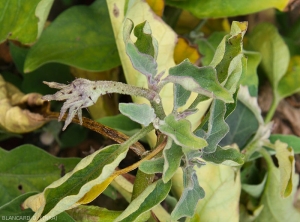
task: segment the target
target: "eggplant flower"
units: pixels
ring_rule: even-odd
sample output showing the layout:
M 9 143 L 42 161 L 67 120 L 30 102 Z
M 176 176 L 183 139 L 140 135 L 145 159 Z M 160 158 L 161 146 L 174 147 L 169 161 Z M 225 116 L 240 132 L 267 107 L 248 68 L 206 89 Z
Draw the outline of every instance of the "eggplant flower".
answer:
M 86 108 L 93 105 L 97 102 L 98 97 L 106 93 L 100 89 L 99 84 L 97 86 L 97 83 L 83 78 L 78 78 L 68 85 L 63 84 L 54 82 L 43 82 L 47 85 L 52 88 L 60 89 L 61 90 L 52 95 L 46 95 L 41 98 L 48 101 L 54 100 L 61 101 L 66 100 L 63 105 L 60 112 L 59 122 L 63 117 L 69 108 L 69 112 L 63 128 L 64 131 L 69 124 L 70 124 L 74 116 L 77 114 L 80 122 L 82 125 L 82 108 Z

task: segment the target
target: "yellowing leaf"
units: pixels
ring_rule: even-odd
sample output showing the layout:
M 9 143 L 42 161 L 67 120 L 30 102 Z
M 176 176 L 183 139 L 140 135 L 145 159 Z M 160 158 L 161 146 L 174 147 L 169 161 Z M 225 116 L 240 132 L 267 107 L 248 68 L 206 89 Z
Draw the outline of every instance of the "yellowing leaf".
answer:
M 100 184 L 95 185 L 97 186 L 92 187 L 90 191 L 83 196 L 77 203 L 80 204 L 86 204 L 91 202 L 92 201 L 102 193 L 108 186 L 118 175 L 119 174 L 115 173 L 113 174 Z
M 23 133 L 32 131 L 40 127 L 47 122 L 41 114 L 33 112 L 23 107 L 38 107 L 42 112 L 42 109 L 47 109 L 48 103 L 41 99 L 41 95 L 36 93 L 31 93 L 26 95 L 19 91 L 16 87 L 9 83 L 4 80 L 0 74 L 0 126 L 6 130 L 10 132 L 17 133 Z
M 255 222 L 275 221 L 288 221 L 288 222 L 292 221 L 294 222 L 299 221 L 300 216 L 300 212 L 295 208 L 293 204 L 296 191 L 297 191 L 297 184 L 299 181 L 299 176 L 292 172 L 293 176 L 293 181 L 292 194 L 285 198 L 282 198 L 281 194 L 282 190 L 282 186 L 278 186 L 281 184 L 281 170 L 274 165 L 273 161 L 268 152 L 263 149 L 261 152 L 267 163 L 268 168 L 267 179 L 266 185 L 262 196 L 260 200 L 260 205 L 264 205 L 262 212 L 258 216 Z
M 147 82 L 146 77 L 133 68 L 130 58 L 127 56 L 123 39 L 123 21 L 128 18 L 132 20 L 135 25 L 142 23 L 147 19 L 152 31 L 152 35 L 159 41 L 159 49 L 157 57 L 157 67 L 158 73 L 165 71 L 165 76 L 168 75 L 168 69 L 176 65 L 173 58 L 174 50 L 177 40 L 177 35 L 172 29 L 153 13 L 150 7 L 146 2 L 139 0 L 122 1 L 116 0 L 107 0 L 112 25 L 121 61 L 127 83 L 131 85 L 147 88 Z M 160 92 L 164 109 L 167 114 L 171 113 L 173 106 L 173 84 L 167 84 Z M 189 116 L 194 119 L 192 121 L 194 129 L 199 123 L 200 119 L 204 114 L 209 106 L 211 101 L 206 101 L 198 106 L 199 110 L 196 114 Z M 133 101 L 140 104 L 149 103 L 147 100 L 141 97 L 133 97 Z M 190 105 L 193 99 L 195 99 L 196 94 L 192 93 L 191 97 L 186 106 L 186 108 Z M 152 137 L 149 141 L 151 146 L 156 142 L 154 133 L 153 132 Z
M 276 8 L 282 11 L 286 6 L 289 0 L 264 0 L 266 1 L 254 0 L 251 1 L 247 0 L 238 0 L 240 1 L 232 0 L 227 0 L 226 2 L 222 0 L 190 0 L 186 1 L 180 0 L 166 0 L 166 4 L 180 8 L 188 10 L 193 14 L 199 18 L 215 18 L 235 16 L 248 14 L 256 12 L 261 11 L 268 8 Z
M 76 207 L 81 203 L 87 203 L 97 197 L 115 177 L 114 170 L 119 164 L 121 160 L 125 158 L 130 144 L 126 142 L 120 145 L 111 145 L 92 154 L 81 160 L 73 170 L 65 175 L 65 176 L 54 182 L 44 189 L 43 193 L 37 195 L 29 198 L 24 202 L 23 206 L 25 209 L 30 207 L 35 213 L 34 217 L 32 217 L 31 221 L 42 221 L 46 218 L 50 218 L 55 216 L 66 210 Z M 100 190 L 96 191 L 97 185 Z M 42 215 L 43 217 L 39 219 Z
M 184 59 L 188 58 L 189 59 L 191 63 L 196 64 L 199 62 L 200 56 L 200 55 L 196 47 L 191 46 L 187 40 L 183 38 L 178 38 L 177 44 L 176 44 L 174 52 L 174 60 L 176 64 L 177 64 L 181 63 Z
M 162 17 L 164 9 L 164 0 L 146 0 L 146 1 L 149 5 L 155 14 L 159 16 L 160 17 Z
M 275 155 L 278 160 L 279 164 L 280 178 L 280 193 L 282 197 L 286 197 L 290 195 L 293 189 L 293 179 L 295 168 L 295 162 L 293 149 L 286 144 L 278 140 L 275 143 L 276 155 Z
M 220 165 L 216 165 L 208 163 L 203 167 L 196 169 L 197 174 L 199 183 L 205 191 L 205 198 L 200 201 L 197 206 L 195 215 L 190 219 L 186 220 L 191 222 L 203 221 L 224 222 L 222 221 L 239 222 L 239 215 L 238 211 L 240 194 L 241 188 L 240 177 L 240 173 L 235 168 L 228 166 Z

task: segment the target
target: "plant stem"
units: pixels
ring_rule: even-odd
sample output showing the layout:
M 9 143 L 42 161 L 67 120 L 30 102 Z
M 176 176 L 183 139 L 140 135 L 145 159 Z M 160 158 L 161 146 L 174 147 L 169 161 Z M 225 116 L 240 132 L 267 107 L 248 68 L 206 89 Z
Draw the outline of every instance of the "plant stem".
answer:
M 129 139 L 130 138 L 126 135 L 120 132 L 90 119 L 83 117 L 83 120 L 82 125 L 87 128 L 96 132 L 117 142 L 119 143 L 123 143 Z M 146 151 L 142 144 L 138 142 L 133 143 L 130 147 L 137 155 L 142 156 L 142 154 L 146 152 Z M 60 114 L 61 113 L 53 112 L 47 112 L 43 114 L 46 119 L 53 120 L 57 120 Z M 80 122 L 77 116 L 72 119 L 72 123 L 80 124 Z M 65 114 L 62 119 L 63 121 L 67 118 L 67 114 Z
M 280 99 L 278 99 L 278 98 L 274 93 L 274 97 L 270 108 L 265 119 L 265 123 L 269 123 L 272 119 L 276 110 L 277 107 L 280 101 Z
M 158 96 L 158 95 L 159 94 L 152 90 L 135 86 L 129 85 L 124 83 L 112 81 L 96 81 L 95 84 L 98 88 L 99 87 L 100 94 L 104 95 L 103 94 L 104 91 L 106 93 L 104 94 L 111 93 L 116 93 L 129 95 L 134 96 L 140 96 L 145 98 L 151 101 Z

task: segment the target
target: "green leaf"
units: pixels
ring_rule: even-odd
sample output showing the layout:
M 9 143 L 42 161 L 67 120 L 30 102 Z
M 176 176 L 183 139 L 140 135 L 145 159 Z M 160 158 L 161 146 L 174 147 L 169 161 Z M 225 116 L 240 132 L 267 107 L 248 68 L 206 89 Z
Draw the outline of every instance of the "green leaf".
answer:
M 151 56 L 155 59 L 157 58 L 158 50 L 158 43 L 156 39 L 152 37 L 152 32 L 149 23 L 146 21 L 138 25 L 134 28 L 134 34 L 137 38 L 136 42 L 134 44 L 138 49 L 140 53 L 146 54 Z
M 143 161 L 139 167 L 139 171 L 140 170 L 145 173 L 148 174 L 163 173 L 164 162 L 164 158 L 162 157 L 160 157 L 155 159 Z
M 240 84 L 251 87 L 251 86 L 255 86 L 257 92 L 258 84 L 258 79 L 257 72 L 257 68 L 261 60 L 261 54 L 257 52 L 251 51 L 244 51 L 244 54 L 247 58 L 247 68 L 243 74 L 242 75 L 241 79 Z
M 147 104 L 143 104 L 125 103 L 120 103 L 119 105 L 119 109 L 122 114 L 128 117 L 134 121 L 139 123 L 145 126 L 147 126 L 154 120 L 156 116 L 154 112 L 154 109 Z
M 30 72 L 36 69 L 45 63 L 56 62 L 65 64 L 87 70 L 96 71 L 103 71 L 118 66 L 120 62 L 116 45 L 114 40 L 108 11 L 106 1 L 97 0 L 90 6 L 75 6 L 65 11 L 58 16 L 42 34 L 39 40 L 30 50 L 25 63 L 25 72 Z
M 213 32 L 207 39 L 203 38 L 196 40 L 196 42 L 199 48 L 200 53 L 204 56 L 201 61 L 202 61 L 203 65 L 206 66 L 210 64 L 213 59 L 215 52 L 218 46 L 224 37 L 227 33 L 225 32 Z
M 95 121 L 101 123 L 106 126 L 110 127 L 123 133 L 129 136 L 131 136 L 135 134 L 141 128 L 140 124 L 136 123 L 126 116 L 125 116 L 122 114 L 117 114 L 119 115 L 104 117 Z
M 300 138 L 296 136 L 292 135 L 273 134 L 272 134 L 269 139 L 271 143 L 275 143 L 278 139 L 279 140 L 284 143 L 288 144 L 288 146 L 293 148 L 295 154 L 299 154 L 300 152 Z
M 288 67 L 290 56 L 289 51 L 287 46 L 274 25 L 266 23 L 258 24 L 251 33 L 249 37 L 249 41 L 253 49 L 261 53 L 262 57 L 262 63 L 261 61 L 262 66 L 265 71 L 267 76 L 271 83 L 273 90 L 277 91 L 278 84 L 280 80 L 284 75 Z
M 0 12 L 1 16 L 0 21 L 1 25 L 0 36 L 0 43 L 7 39 L 14 40 L 18 41 L 24 44 L 34 43 L 41 33 L 44 27 L 45 22 L 50 10 L 54 0 L 42 0 L 22 1 L 13 0 L 9 1 L 0 1 Z
M 187 120 L 186 119 L 176 120 L 174 114 L 169 114 L 171 115 L 167 116 L 164 120 L 159 122 L 158 128 L 160 131 L 169 136 L 173 139 L 175 143 L 181 146 L 186 147 L 192 149 L 200 149 L 206 146 L 207 144 L 205 140 L 194 135 L 191 131 L 191 123 Z
M 219 45 L 216 51 L 213 59 L 209 66 L 215 67 L 217 71 L 218 79 L 220 83 L 227 82 L 229 78 L 237 79 L 237 81 L 233 81 L 233 83 L 230 83 L 228 87 L 224 87 L 230 90 L 234 82 L 236 85 L 239 78 L 240 78 L 242 66 L 241 61 L 243 57 L 242 50 L 242 45 L 243 37 L 247 29 L 247 22 L 233 22 L 231 28 L 231 32 L 223 38 L 222 42 Z M 236 87 L 234 87 L 231 92 L 234 93 Z
M 146 22 L 139 24 L 135 30 L 135 34 L 141 39 L 138 39 L 136 43 L 133 43 L 130 37 L 134 24 L 131 19 L 126 19 L 124 25 L 123 33 L 123 37 L 127 54 L 130 58 L 132 64 L 134 68 L 146 76 L 147 76 L 148 80 L 152 80 L 152 77 L 156 75 L 157 71 L 157 64 L 155 60 L 157 53 L 157 47 L 158 49 L 157 42 L 151 36 L 151 30 L 150 25 Z
M 0 193 L 1 197 L 0 206 L 25 192 L 37 191 L 41 192 L 47 186 L 52 182 L 60 178 L 66 173 L 73 169 L 80 159 L 76 158 L 57 158 L 37 147 L 30 145 L 22 145 L 10 151 L 6 151 L 0 148 L 0 182 L 1 186 Z
M 191 93 L 191 92 L 187 90 L 180 85 L 178 84 L 174 84 L 173 88 L 174 92 L 174 111 L 177 111 L 177 108 L 185 105 L 190 97 Z
M 224 102 L 219 100 L 214 99 L 212 103 L 210 110 L 210 114 L 208 122 L 203 127 L 205 128 L 200 129 L 195 132 L 195 135 L 202 138 L 206 140 L 208 144 L 209 145 L 202 150 L 206 153 L 214 153 L 217 148 L 218 143 L 223 139 L 228 132 L 229 130 L 228 124 L 224 121 L 226 111 L 226 107 Z
M 171 216 L 173 220 L 177 220 L 181 218 L 186 216 L 190 217 L 194 215 L 195 211 L 195 209 L 199 200 L 205 197 L 205 193 L 203 188 L 199 186 L 199 185 L 196 173 L 194 169 L 191 166 L 184 169 L 183 179 L 184 189 L 182 194 L 179 200 L 171 214 Z
M 276 8 L 282 11 L 286 6 L 289 0 L 268 0 L 264 1 L 254 0 L 250 1 L 246 0 L 241 0 L 237 1 L 233 0 L 229 0 L 225 2 L 221 0 L 212 0 L 208 1 L 204 0 L 192 0 L 186 1 L 170 0 L 166 0 L 166 4 L 184 9 L 190 11 L 191 13 L 199 18 L 212 18 L 229 17 L 249 14 L 264 10 L 270 8 Z
M 267 177 L 267 173 L 264 178 L 261 182 L 261 183 L 253 185 L 254 184 L 242 184 L 242 189 L 246 192 L 253 197 L 258 198 L 260 197 L 264 189 L 266 183 Z
M 297 185 L 299 180 L 299 176 L 293 173 L 294 174 L 293 183 L 293 190 L 290 196 L 284 198 L 280 195 L 281 191 L 281 186 L 274 186 L 274 184 L 281 184 L 281 180 L 280 171 L 274 164 L 272 159 L 267 152 L 262 153 L 266 160 L 268 167 L 267 181 L 265 187 L 264 192 L 260 200 L 260 205 L 264 205 L 263 209 L 256 220 L 257 222 L 274 221 L 298 221 L 300 217 L 300 213 L 295 208 L 293 204 L 294 200 L 294 196 L 297 189 Z
M 239 146 L 237 147 L 243 148 L 254 133 L 257 131 L 259 124 L 258 120 L 256 118 L 254 113 L 245 105 L 242 102 L 238 101 L 237 104 L 236 108 L 231 115 L 230 114 L 226 120 L 226 122 L 230 129 L 230 130 L 220 143 L 221 146 L 224 146 L 229 145 L 235 143 Z
M 68 66 L 62 64 L 54 63 L 50 63 L 52 64 L 47 64 L 30 73 L 23 76 L 23 80 L 21 83 L 21 89 L 24 93 L 28 93 L 35 92 L 43 94 L 52 94 L 57 91 L 48 87 L 47 85 L 43 84 L 43 81 L 54 81 L 58 82 L 63 83 L 71 82 L 74 78 L 71 74 Z M 20 73 L 24 74 L 24 65 L 26 56 L 28 55 L 29 49 L 20 47 L 10 43 L 10 52 L 18 70 Z M 34 82 L 36 84 L 31 84 Z
M 135 220 L 140 215 L 143 213 L 148 211 L 161 202 L 165 199 L 169 192 L 172 184 L 170 180 L 168 183 L 163 183 L 163 181 L 162 180 L 158 180 L 146 188 L 137 198 L 133 200 L 130 204 L 123 212 L 115 221 L 126 221 L 130 222 Z
M 61 132 L 60 137 L 59 136 L 61 143 L 61 148 L 73 147 L 80 144 L 81 143 L 86 140 L 89 130 L 81 125 L 73 124 L 69 126 L 65 131 Z
M 172 82 L 178 84 L 182 86 L 187 90 L 201 94 L 210 97 L 217 98 L 226 102 L 233 102 L 232 95 L 231 93 L 221 86 L 217 79 L 216 72 L 214 68 L 209 66 L 205 67 L 197 67 L 191 63 L 187 59 L 174 67 L 170 68 L 169 73 L 170 75 L 163 80 L 165 81 Z
M 227 147 L 223 147 L 218 146 L 215 152 L 211 153 L 203 153 L 202 158 L 206 161 L 218 164 L 221 164 L 229 166 L 239 166 L 243 164 L 244 164 L 244 155 L 240 153 L 238 149 Z
M 178 146 L 169 136 L 168 141 L 163 151 L 164 161 L 163 171 L 163 175 L 162 178 L 165 183 L 169 181 L 173 176 L 178 168 L 179 168 L 181 162 L 181 158 L 183 157 L 182 147 Z
M 300 56 L 293 56 L 290 61 L 286 74 L 281 78 L 278 84 L 278 93 L 281 99 L 285 98 L 295 93 L 300 92 L 300 86 L 298 82 L 300 77 Z
M 123 211 L 114 211 L 103 208 L 96 206 L 89 206 L 81 205 L 77 207 L 69 210 L 67 212 L 73 217 L 76 222 L 85 222 L 90 221 L 97 222 L 111 222 L 115 220 L 122 212 Z
M 21 195 L 3 204 L 0 208 L 1 214 L 0 221 L 4 221 L 6 220 L 2 218 L 4 217 L 15 216 L 24 216 L 24 220 L 20 220 L 23 221 L 27 221 L 33 216 L 34 212 L 30 209 L 28 209 L 22 210 L 21 205 L 27 198 L 39 192 L 28 192 L 26 193 Z M 9 219 L 12 220 L 14 219 Z

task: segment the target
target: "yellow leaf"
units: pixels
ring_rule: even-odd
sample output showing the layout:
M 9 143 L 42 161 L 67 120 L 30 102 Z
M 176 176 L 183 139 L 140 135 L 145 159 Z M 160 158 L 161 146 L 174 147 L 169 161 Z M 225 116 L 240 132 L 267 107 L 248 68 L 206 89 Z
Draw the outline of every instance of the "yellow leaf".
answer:
M 85 204 L 89 203 L 99 196 L 108 186 L 118 175 L 119 174 L 115 173 L 108 178 L 100 184 L 95 185 L 97 186 L 92 187 L 90 191 L 85 194 L 77 203 L 80 204 Z
M 190 12 L 186 10 L 182 10 L 181 14 L 180 15 L 176 24 L 175 29 L 176 33 L 181 34 L 179 35 L 185 34 L 190 32 L 197 27 L 201 20 L 196 17 L 190 13 Z
M 205 36 L 207 36 L 213 33 L 219 31 L 219 32 L 223 31 L 229 33 L 230 31 L 230 24 L 227 18 L 224 18 L 220 19 L 208 19 L 205 24 L 201 29 Z
M 49 108 L 49 103 L 41 99 L 41 95 L 36 93 L 31 93 L 26 95 L 21 92 L 13 85 L 5 81 L 0 74 L 0 127 L 10 132 L 17 133 L 24 133 L 32 131 L 42 126 L 46 121 L 44 117 L 40 114 L 32 111 L 28 108 L 35 108 L 42 113 L 42 111 Z
M 164 0 L 146 0 L 146 1 L 149 5 L 155 14 L 159 16 L 160 17 L 162 17 L 164 9 Z
M 104 95 L 98 98 L 97 102 L 92 106 L 88 108 L 89 111 L 93 119 L 98 119 L 106 116 L 110 116 L 118 114 L 117 98 L 117 94 L 111 94 L 107 95 Z M 94 72 L 88 71 L 73 67 L 70 68 L 72 74 L 76 77 L 79 78 L 83 78 L 95 81 L 100 80 L 105 80 L 116 81 L 118 80 L 119 68 L 114 68 L 110 70 L 99 72 Z
M 280 177 L 280 193 L 283 198 L 288 197 L 291 193 L 293 189 L 293 184 L 294 178 L 293 180 L 295 168 L 295 162 L 293 149 L 286 144 L 278 140 L 275 143 L 276 154 L 275 155 L 278 160 L 279 165 Z
M 177 64 L 181 63 L 184 59 L 188 58 L 189 59 L 191 63 L 196 64 L 199 62 L 200 56 L 200 55 L 197 48 L 189 44 L 188 40 L 187 40 L 183 38 L 178 38 L 177 44 L 176 44 L 174 52 L 174 60 L 176 64 Z

